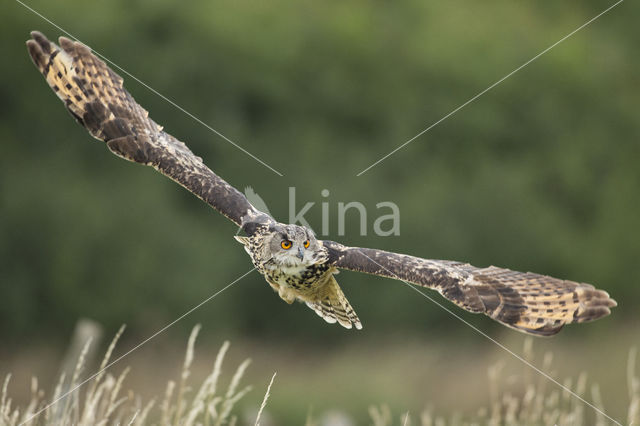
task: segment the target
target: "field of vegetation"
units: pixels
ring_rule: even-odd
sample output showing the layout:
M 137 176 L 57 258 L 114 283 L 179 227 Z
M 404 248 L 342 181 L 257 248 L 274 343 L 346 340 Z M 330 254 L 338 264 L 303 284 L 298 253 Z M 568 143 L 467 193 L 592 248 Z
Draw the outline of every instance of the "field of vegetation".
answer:
M 245 359 L 236 367 L 223 365 L 230 346 L 229 342 L 224 342 L 213 361 L 208 359 L 209 372 L 194 371 L 196 340 L 201 327 L 197 325 L 191 333 L 182 365 L 164 387 L 164 392 L 148 399 L 129 387 L 127 377 L 131 371 L 129 367 L 110 368 L 123 358 L 117 355 L 116 347 L 124 326 L 112 340 L 100 364 L 89 370 L 92 338 L 86 338 L 93 330 L 91 324 L 83 323 L 76 330 L 75 343 L 76 349 L 68 354 L 75 363 L 62 373 L 51 396 L 40 387 L 36 377 L 31 380 L 30 396 L 22 403 L 13 402 L 9 386 L 11 375 L 5 378 L 0 399 L 0 425 L 95 425 L 120 424 L 139 425 L 150 424 L 173 425 L 257 425 L 261 424 L 352 425 L 364 420 L 364 413 L 351 413 L 343 408 L 324 409 L 314 412 L 311 401 L 306 416 L 295 418 L 290 410 L 280 413 L 270 410 L 269 397 L 281 394 L 275 371 L 265 390 L 242 384 L 251 360 Z M 619 378 L 626 375 L 628 399 L 617 403 L 617 407 L 626 407 L 625 417 L 617 417 L 605 407 L 602 393 L 608 391 L 589 378 L 589 372 L 583 371 L 574 377 L 549 379 L 530 367 L 537 364 L 542 372 L 554 372 L 554 354 L 546 351 L 541 360 L 535 358 L 532 337 L 524 339 L 523 362 L 516 362 L 505 353 L 485 373 L 486 404 L 469 411 L 454 410 L 447 413 L 427 400 L 423 409 L 412 410 L 403 404 L 400 408 L 387 403 L 371 403 L 367 409 L 368 421 L 375 426 L 408 425 L 534 425 L 538 424 L 571 425 L 592 424 L 600 426 L 612 424 L 637 424 L 640 419 L 640 383 L 637 347 L 630 348 L 626 365 L 609 365 L 605 371 Z M 261 402 L 246 402 L 251 391 L 265 394 Z M 223 369 L 232 371 L 226 383 L 222 383 Z M 452 375 L 441 375 L 440 380 L 452 380 Z M 160 381 L 168 379 L 161 374 L 155 379 Z M 479 379 L 471 373 L 467 381 Z M 83 337 L 87 339 L 81 346 L 77 345 Z M 162 370 L 159 363 L 153 367 Z M 444 384 L 432 383 L 438 387 Z M 465 386 L 464 379 L 459 384 Z

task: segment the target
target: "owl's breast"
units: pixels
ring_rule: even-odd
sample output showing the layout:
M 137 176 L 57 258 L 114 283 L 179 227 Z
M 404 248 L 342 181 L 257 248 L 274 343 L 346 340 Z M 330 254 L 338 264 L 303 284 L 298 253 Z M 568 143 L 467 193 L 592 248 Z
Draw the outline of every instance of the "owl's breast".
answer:
M 298 290 L 310 289 L 315 285 L 324 282 L 324 278 L 329 272 L 330 267 L 325 264 L 318 264 L 320 265 L 300 266 L 275 268 L 264 272 L 267 279 L 283 286 Z

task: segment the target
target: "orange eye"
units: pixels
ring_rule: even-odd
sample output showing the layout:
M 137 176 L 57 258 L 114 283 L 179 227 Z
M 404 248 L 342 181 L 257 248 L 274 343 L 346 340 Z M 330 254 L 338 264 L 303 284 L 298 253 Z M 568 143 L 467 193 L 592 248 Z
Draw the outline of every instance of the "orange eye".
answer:
M 303 243 L 304 247 L 304 248 L 308 248 L 310 244 L 310 242 L 311 241 L 307 240 Z
M 290 249 L 292 246 L 292 242 L 288 240 L 282 240 L 281 245 L 282 248 L 286 250 Z

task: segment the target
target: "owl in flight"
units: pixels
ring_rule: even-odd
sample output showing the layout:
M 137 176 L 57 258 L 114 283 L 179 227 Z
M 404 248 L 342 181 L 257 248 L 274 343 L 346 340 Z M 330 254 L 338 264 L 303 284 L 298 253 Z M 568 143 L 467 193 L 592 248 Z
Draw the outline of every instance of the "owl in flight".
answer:
M 111 152 L 127 160 L 151 166 L 189 190 L 241 228 L 245 235 L 235 237 L 244 247 L 255 267 L 284 301 L 291 304 L 296 300 L 303 302 L 329 323 L 338 323 L 347 328 L 362 328 L 361 322 L 334 277 L 340 268 L 400 280 L 436 290 L 455 304 L 471 312 L 482 313 L 505 325 L 526 333 L 545 336 L 556 334 L 566 323 L 591 321 L 607 315 L 616 303 L 607 293 L 587 284 L 558 279 L 533 273 L 524 273 L 496 267 L 479 268 L 460 262 L 424 259 L 375 249 L 350 247 L 331 241 L 318 240 L 310 229 L 302 226 L 280 223 L 251 205 L 245 196 L 213 172 L 183 143 L 164 131 L 123 87 L 123 80 L 83 44 L 61 37 L 57 46 L 40 33 L 33 31 L 27 43 L 29 54 L 38 69 L 74 118 L 96 138 L 105 142 Z

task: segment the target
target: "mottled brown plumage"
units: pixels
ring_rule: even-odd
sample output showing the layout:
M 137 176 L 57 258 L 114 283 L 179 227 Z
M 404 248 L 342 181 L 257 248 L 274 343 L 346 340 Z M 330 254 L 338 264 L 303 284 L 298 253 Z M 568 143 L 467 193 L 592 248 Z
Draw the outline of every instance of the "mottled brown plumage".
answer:
M 616 303 L 605 291 L 595 289 L 592 285 L 564 280 L 528 272 L 524 273 L 496 267 L 478 268 L 471 265 L 453 261 L 431 260 L 373 249 L 348 247 L 332 241 L 323 241 L 329 255 L 329 263 L 340 268 L 397 279 L 437 290 L 445 297 L 468 311 L 485 314 L 508 326 L 528 333 L 546 336 L 556 334 L 565 324 L 590 321 L 608 315 Z
M 72 116 L 96 138 L 105 142 L 112 152 L 125 159 L 151 166 L 183 186 L 240 226 L 244 216 L 255 217 L 260 215 L 242 194 L 206 167 L 201 158 L 194 155 L 185 144 L 162 130 L 160 126 L 148 117 L 148 112 L 138 104 L 124 88 L 122 78 L 116 74 L 86 46 L 63 37 L 59 39 L 61 49 L 39 32 L 33 31 L 31 40 L 27 40 L 27 46 L 33 61 L 45 78 L 49 85 L 63 102 Z
M 524 332 L 545 336 L 557 333 L 564 324 L 588 321 L 608 315 L 616 303 L 608 294 L 589 285 L 531 273 L 523 273 L 495 267 L 481 268 L 458 262 L 425 259 L 373 249 L 347 247 L 335 242 L 317 240 L 310 229 L 295 225 L 284 225 L 254 208 L 245 196 L 214 173 L 181 142 L 162 130 L 123 87 L 123 80 L 83 44 L 61 37 L 57 46 L 35 30 L 26 44 L 33 61 L 48 83 L 70 112 L 94 137 L 105 142 L 112 152 L 125 159 L 151 166 L 192 192 L 243 229 L 248 236 L 236 237 L 244 246 L 256 267 L 282 299 L 291 304 L 295 299 L 304 302 L 327 322 L 338 323 L 347 328 L 362 328 L 361 323 L 335 279 L 338 268 L 367 273 L 401 280 L 436 290 L 459 306 L 471 312 L 483 313 L 508 326 Z

